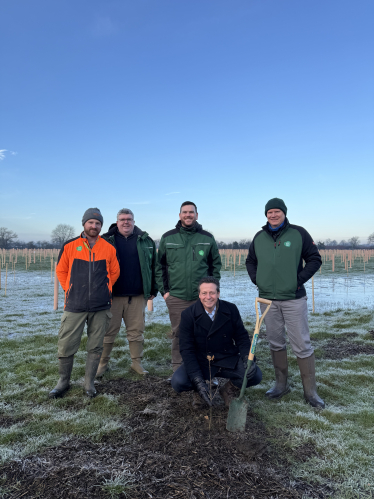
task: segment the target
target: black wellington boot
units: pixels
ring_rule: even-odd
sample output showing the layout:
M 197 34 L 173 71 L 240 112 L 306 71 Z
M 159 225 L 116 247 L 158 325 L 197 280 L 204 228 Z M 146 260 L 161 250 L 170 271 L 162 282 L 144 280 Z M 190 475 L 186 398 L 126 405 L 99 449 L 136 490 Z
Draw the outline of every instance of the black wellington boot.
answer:
M 270 399 L 276 399 L 280 398 L 289 392 L 290 388 L 287 381 L 288 373 L 287 350 L 275 351 L 271 350 L 272 359 L 275 371 L 276 380 L 275 384 L 271 389 L 266 392 L 266 396 Z

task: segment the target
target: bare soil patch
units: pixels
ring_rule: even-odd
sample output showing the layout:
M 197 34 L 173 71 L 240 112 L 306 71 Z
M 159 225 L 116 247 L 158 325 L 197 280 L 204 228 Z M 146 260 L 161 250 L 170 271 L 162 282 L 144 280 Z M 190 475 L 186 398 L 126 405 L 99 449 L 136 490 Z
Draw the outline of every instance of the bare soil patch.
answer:
M 212 429 L 208 429 L 209 410 L 196 412 L 191 405 L 192 393 L 176 394 L 165 380 L 155 377 L 148 377 L 140 381 L 131 381 L 122 379 L 105 381 L 98 386 L 99 391 L 120 396 L 120 402 L 130 408 L 130 414 L 124 422 L 127 428 L 96 443 L 85 439 L 72 439 L 60 446 L 48 449 L 42 453 L 19 461 L 13 461 L 0 468 L 0 476 L 6 473 L 6 486 L 9 490 L 8 498 L 102 498 L 110 496 L 101 486 L 104 482 L 121 474 L 129 479 L 129 491 L 118 496 L 134 499 L 220 499 L 247 498 L 252 499 L 301 498 L 306 492 L 313 497 L 325 498 L 324 492 L 301 482 L 290 482 L 285 464 L 269 443 L 268 436 L 262 423 L 249 411 L 246 429 L 244 434 L 231 434 L 225 430 L 227 410 L 222 403 L 213 409 Z M 295 454 L 295 458 L 306 460 L 314 454 L 313 447 L 300 449 L 300 455 Z
M 324 358 L 335 359 L 340 359 L 345 358 L 351 356 L 362 354 L 367 354 L 371 355 L 374 354 L 374 347 L 371 345 L 354 341 L 351 340 L 359 335 L 355 332 L 351 332 L 339 335 L 335 335 L 327 344 L 323 346 L 324 354 Z

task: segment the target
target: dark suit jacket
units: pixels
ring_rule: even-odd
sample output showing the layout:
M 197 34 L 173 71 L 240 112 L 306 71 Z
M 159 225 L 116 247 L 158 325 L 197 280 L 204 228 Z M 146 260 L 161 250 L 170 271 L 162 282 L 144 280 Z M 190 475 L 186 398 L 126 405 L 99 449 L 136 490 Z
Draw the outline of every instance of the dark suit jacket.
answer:
M 213 377 L 220 367 L 234 369 L 240 356 L 246 357 L 249 353 L 251 341 L 242 321 L 237 306 L 229 302 L 219 299 L 217 311 L 213 322 L 208 316 L 200 300 L 182 312 L 180 326 L 180 351 L 187 373 L 191 379 L 199 375 L 204 379 L 209 379 L 209 366 L 208 355 L 215 358 L 211 363 L 211 376 Z

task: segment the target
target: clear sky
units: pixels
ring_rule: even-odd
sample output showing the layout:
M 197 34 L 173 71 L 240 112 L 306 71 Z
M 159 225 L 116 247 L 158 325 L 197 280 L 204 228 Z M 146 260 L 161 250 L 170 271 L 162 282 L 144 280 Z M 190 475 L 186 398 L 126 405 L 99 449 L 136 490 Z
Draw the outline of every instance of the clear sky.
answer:
M 269 198 L 280 197 L 287 203 L 290 222 L 304 226 L 316 240 L 328 238 L 340 240 L 359 235 L 362 242 L 373 231 L 374 153 L 374 2 L 370 0 L 108 0 L 19 0 L 0 3 L 0 225 L 16 231 L 22 240 L 49 239 L 52 229 L 59 223 L 71 223 L 79 234 L 81 217 L 87 207 L 99 207 L 104 215 L 104 230 L 115 220 L 117 211 L 124 206 L 134 210 L 137 225 L 156 239 L 176 225 L 180 203 L 188 199 L 197 203 L 200 223 L 220 240 L 251 238 L 265 222 L 264 205 Z

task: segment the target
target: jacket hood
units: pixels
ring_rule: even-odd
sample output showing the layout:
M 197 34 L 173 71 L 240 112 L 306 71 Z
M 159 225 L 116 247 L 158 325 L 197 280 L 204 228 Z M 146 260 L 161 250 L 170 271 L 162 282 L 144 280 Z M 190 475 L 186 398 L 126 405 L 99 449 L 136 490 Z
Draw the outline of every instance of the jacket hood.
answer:
M 201 231 L 203 227 L 202 226 L 201 224 L 200 224 L 196 221 L 194 225 L 190 228 L 194 227 L 196 231 Z M 175 227 L 179 230 L 183 227 L 182 226 L 181 220 L 179 220 Z M 185 229 L 184 226 L 183 228 Z
M 109 237 L 113 235 L 117 232 L 118 228 L 116 223 L 112 223 L 109 228 L 108 232 L 104 234 L 103 233 L 103 237 Z M 148 234 L 144 231 L 143 231 L 135 225 L 134 228 L 134 234 L 140 236 L 146 235 Z

